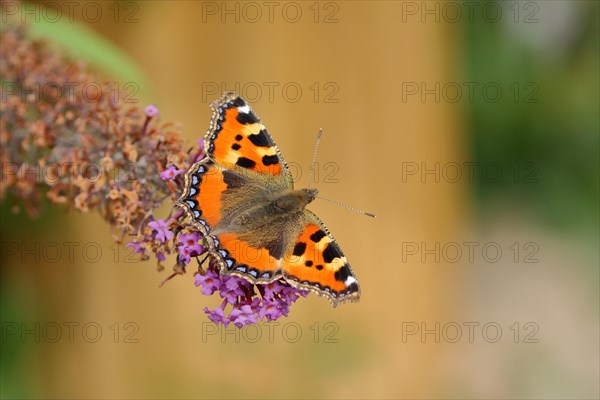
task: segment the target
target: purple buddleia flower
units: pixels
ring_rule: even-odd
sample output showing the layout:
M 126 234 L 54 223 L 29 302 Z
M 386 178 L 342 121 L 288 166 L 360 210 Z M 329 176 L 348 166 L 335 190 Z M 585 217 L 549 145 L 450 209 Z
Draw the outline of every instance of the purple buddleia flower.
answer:
M 199 286 L 202 285 L 202 289 L 201 291 L 203 294 L 208 296 L 213 294 L 217 290 L 219 289 L 221 284 L 220 277 L 218 274 L 209 269 L 207 270 L 205 275 L 197 274 L 195 277 L 195 286 Z
M 221 289 L 220 294 L 221 297 L 227 299 L 228 302 L 232 304 L 236 304 L 238 301 L 238 297 L 244 295 L 243 291 L 238 288 L 234 288 L 236 289 Z
M 174 165 L 170 165 L 167 169 L 160 173 L 160 178 L 166 181 L 171 181 L 175 179 L 176 177 L 184 172 L 182 169 L 177 169 Z
M 179 256 L 179 260 L 181 260 L 185 264 L 189 264 L 191 260 L 191 256 L 192 254 L 189 247 L 185 245 L 181 245 L 177 247 Z
M 200 234 L 196 232 L 192 232 L 191 234 L 181 234 L 177 237 L 180 244 L 178 247 L 179 259 L 186 264 L 190 263 L 192 256 L 197 256 L 203 253 L 204 247 L 198 242 L 201 238 Z
M 258 313 L 260 310 L 262 306 L 261 304 L 261 300 L 259 298 L 255 297 L 255 299 L 254 297 L 250 303 L 248 303 L 248 304 L 255 313 Z
M 223 298 L 227 299 L 228 302 L 235 305 L 238 301 L 238 297 L 244 296 L 245 280 L 234 276 L 226 276 L 221 278 L 220 295 Z
M 264 290 L 264 292 L 263 297 L 268 300 L 272 300 L 274 298 L 275 294 L 281 293 L 285 288 L 284 284 L 283 286 L 279 281 L 274 281 L 267 284 L 261 285 Z
M 148 118 L 151 118 L 157 115 L 158 115 L 158 108 L 154 105 L 148 105 L 144 110 L 145 113 Z
M 186 246 L 191 254 L 196 256 L 202 254 L 204 249 L 202 245 L 198 242 L 201 240 L 201 235 L 197 232 L 193 232 L 190 234 L 180 234 L 178 237 L 178 241 L 184 246 Z
M 249 324 L 256 324 L 259 320 L 272 321 L 288 315 L 290 305 L 300 297 L 305 297 L 309 291 L 300 290 L 290 286 L 287 282 L 280 280 L 274 281 L 267 284 L 253 284 L 243 278 L 231 275 L 221 276 L 215 265 L 210 265 L 205 275 L 196 275 L 196 286 L 203 285 L 202 294 L 210 295 L 217 291 L 223 300 L 221 308 L 213 310 L 204 309 L 211 321 L 218 325 L 232 323 L 239 328 Z M 227 317 L 225 308 L 230 304 L 233 308 Z
M 251 305 L 244 305 L 239 308 L 234 308 L 231 312 L 229 316 L 230 321 L 233 322 L 236 327 L 241 328 L 245 325 L 250 324 L 254 324 L 258 322 L 258 318 L 252 309 Z
M 258 317 L 261 319 L 265 319 L 268 321 L 272 321 L 277 319 L 282 316 L 281 310 L 277 301 L 274 302 L 265 300 L 262 306 L 258 312 Z
M 168 228 L 165 221 L 162 219 L 157 219 L 159 220 L 151 221 L 148 225 L 149 227 L 157 231 L 156 238 L 163 242 L 170 240 L 173 236 L 173 234 Z
M 127 243 L 126 248 L 131 247 L 133 252 L 133 253 L 137 253 L 141 254 L 144 253 L 144 248 L 143 248 L 141 243 L 136 241 L 132 241 Z
M 287 317 L 289 313 L 289 304 L 284 302 L 280 302 L 279 305 L 279 310 L 280 314 L 278 318 L 282 316 Z
M 209 310 L 206 306 L 203 311 L 209 316 L 207 317 L 217 325 L 221 323 L 225 325 L 227 327 L 230 321 L 229 317 L 225 317 L 223 308 L 219 307 L 214 309 L 215 310 Z
M 224 288 L 230 290 L 237 288 L 239 288 L 243 294 L 248 287 L 249 289 L 249 282 L 242 278 L 236 277 L 238 276 L 229 275 L 231 276 L 222 276 L 221 279 Z
M 290 305 L 297 300 L 300 296 L 305 297 L 307 296 L 309 292 L 308 291 L 300 290 L 290 286 L 284 286 L 281 292 L 281 298 L 289 305 Z
M 192 159 L 192 162 L 196 162 L 204 158 L 205 157 L 204 148 L 204 140 L 203 138 L 199 138 L 197 142 L 199 145 L 199 147 Z

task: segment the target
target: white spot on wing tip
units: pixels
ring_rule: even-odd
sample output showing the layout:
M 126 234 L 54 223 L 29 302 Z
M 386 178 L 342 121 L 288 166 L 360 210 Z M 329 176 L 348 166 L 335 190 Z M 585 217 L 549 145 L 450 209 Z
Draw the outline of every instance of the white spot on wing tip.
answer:
M 238 111 L 241 113 L 248 114 L 250 113 L 250 109 L 249 105 L 246 104 L 243 106 L 238 107 Z
M 357 282 L 355 278 L 351 276 L 348 276 L 345 282 L 345 286 L 347 287 L 351 285 L 352 283 L 356 283 Z

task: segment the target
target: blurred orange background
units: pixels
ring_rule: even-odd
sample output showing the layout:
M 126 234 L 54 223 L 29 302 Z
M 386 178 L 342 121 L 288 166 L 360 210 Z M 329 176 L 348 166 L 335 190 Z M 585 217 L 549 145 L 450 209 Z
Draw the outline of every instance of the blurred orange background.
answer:
M 147 1 L 121 3 L 77 1 L 72 23 L 64 10 L 57 23 L 44 21 L 46 3 L 27 3 L 33 13 L 26 22 L 35 26 L 35 11 L 41 16 L 36 32 L 68 48 L 69 39 L 54 33 L 63 25 L 107 43 L 102 50 L 72 45 L 70 55 L 87 60 L 106 75 L 141 88 L 135 99 L 159 107 L 161 121 L 179 121 L 191 148 L 209 127 L 209 104 L 225 89 L 238 90 L 252 105 L 277 142 L 286 160 L 300 169 L 299 188 L 304 186 L 318 128 L 325 131 L 318 153 L 320 195 L 378 214 L 374 220 L 318 200 L 309 206 L 327 224 L 348 257 L 362 288 L 361 302 L 334 308 L 313 294 L 295 304 L 289 317 L 255 328 L 216 330 L 201 309 L 218 305 L 219 299 L 202 296 L 189 273 L 157 288 L 166 273 L 156 273 L 153 262 L 131 262 L 128 251 L 115 247 L 109 229 L 97 215 L 47 210 L 39 221 L 11 214 L 3 204 L 2 241 L 28 246 L 73 243 L 101 248 L 101 257 L 86 257 L 78 250 L 73 261 L 63 255 L 57 263 L 32 254 L 9 254 L 2 248 L 2 398 L 599 398 L 598 207 L 598 4 L 594 2 L 474 2 L 472 18 L 465 3 L 380 1 L 258 2 Z M 131 61 L 132 70 L 104 64 L 102 51 L 113 51 Z M 43 328 L 54 322 L 62 327 L 62 338 L 52 344 Z M 481 177 L 481 165 L 497 168 L 509 180 Z M 89 323 L 102 330 L 97 343 L 82 334 L 82 328 Z M 38 322 L 41 338 L 37 343 L 34 332 L 20 337 L 23 326 L 34 331 Z M 73 341 L 68 339 L 68 323 L 76 327 Z M 478 178 L 468 179 L 470 161 Z M 498 100 L 487 88 L 503 90 Z

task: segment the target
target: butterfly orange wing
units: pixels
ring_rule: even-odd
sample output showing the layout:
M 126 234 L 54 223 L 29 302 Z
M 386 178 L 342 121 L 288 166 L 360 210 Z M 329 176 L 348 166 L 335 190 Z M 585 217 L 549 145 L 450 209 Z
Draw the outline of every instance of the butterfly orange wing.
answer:
M 334 306 L 340 303 L 358 301 L 360 297 L 360 289 L 357 281 L 346 258 L 332 236 L 322 222 L 312 212 L 304 210 L 304 222 L 300 233 L 288 250 L 284 258 L 283 273 L 285 280 L 295 287 L 312 291 L 322 296 L 327 297 Z
M 283 179 L 289 188 L 293 185 L 289 170 L 274 141 L 258 117 L 243 98 L 232 92 L 227 92 L 218 100 L 210 104 L 213 114 L 209 130 L 205 138 L 205 148 L 209 157 L 219 164 L 232 169 L 244 169 L 269 176 L 275 179 Z
M 204 235 L 209 245 L 210 252 L 224 274 L 238 275 L 252 282 L 269 282 L 281 277 L 280 265 L 285 251 L 283 238 L 263 242 L 252 237 L 253 232 L 244 232 L 242 227 L 230 225 L 231 216 L 263 200 L 265 194 L 277 192 L 294 186 L 287 166 L 272 138 L 249 105 L 237 94 L 229 92 L 210 105 L 213 113 L 208 132 L 205 137 L 205 150 L 208 157 L 193 165 L 186 174 L 185 190 L 177 204 L 185 209 L 195 225 Z

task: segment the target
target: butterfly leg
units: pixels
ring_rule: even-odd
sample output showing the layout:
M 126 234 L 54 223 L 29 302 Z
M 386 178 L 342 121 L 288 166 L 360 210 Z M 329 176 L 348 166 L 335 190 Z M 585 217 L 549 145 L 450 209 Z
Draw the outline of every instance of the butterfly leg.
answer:
M 199 260 L 199 258 L 197 255 L 195 258 L 198 264 L 198 272 L 200 273 L 205 272 L 205 269 L 202 268 L 203 265 L 208 258 L 210 254 L 206 253 L 202 260 Z

